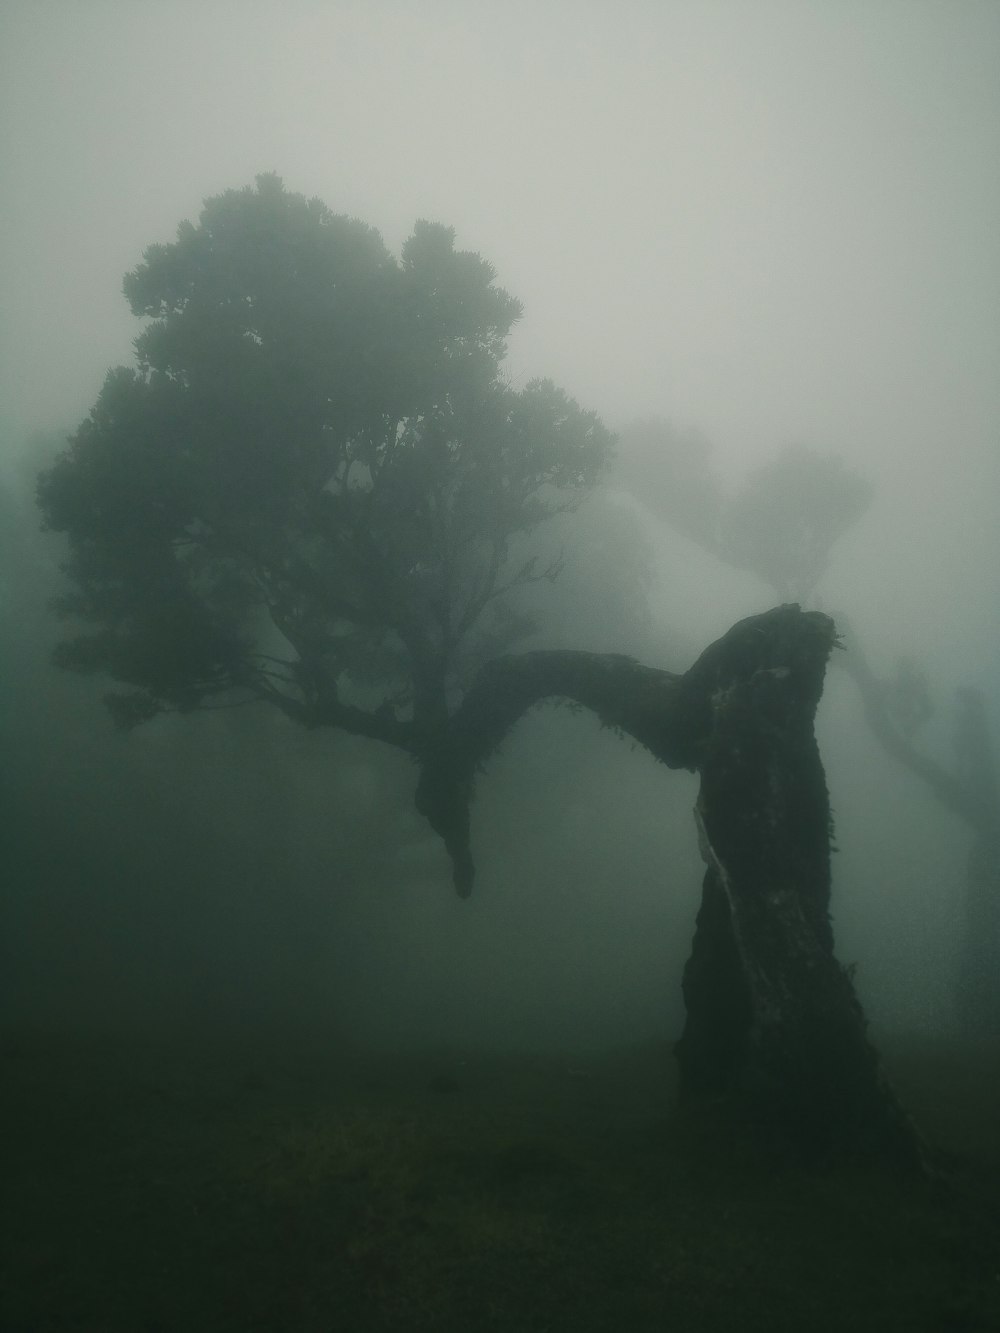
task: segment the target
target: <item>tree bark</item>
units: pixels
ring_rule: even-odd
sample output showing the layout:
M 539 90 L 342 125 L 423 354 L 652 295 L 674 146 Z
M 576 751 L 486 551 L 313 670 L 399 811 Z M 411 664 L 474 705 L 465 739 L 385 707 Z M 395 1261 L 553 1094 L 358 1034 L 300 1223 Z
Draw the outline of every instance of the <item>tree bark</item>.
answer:
M 631 735 L 667 766 L 701 772 L 696 813 L 707 870 L 693 948 L 683 982 L 688 1021 L 677 1049 L 684 1097 L 722 1099 L 812 1155 L 843 1152 L 890 1155 L 914 1165 L 923 1160 L 920 1140 L 885 1080 L 850 978 L 835 958 L 829 917 L 831 824 L 827 790 L 812 725 L 836 631 L 830 618 L 792 605 L 742 621 L 706 650 L 688 672 L 679 676 L 640 665 L 628 658 L 569 651 L 539 652 L 495 660 L 486 666 L 446 728 L 427 741 L 421 753 L 417 805 L 449 847 L 459 894 L 471 893 L 474 871 L 469 840 L 469 813 L 475 774 L 525 710 L 544 698 L 564 697 L 592 709 L 604 723 Z
M 696 810 L 708 870 L 694 950 L 683 979 L 688 1020 L 677 1050 L 686 1097 L 733 1099 L 762 1128 L 813 1157 L 849 1152 L 896 1157 L 915 1165 L 923 1159 L 920 1141 L 885 1079 L 850 977 L 836 960 L 829 917 L 831 824 L 827 788 L 811 725 L 822 682 L 822 666 L 815 661 L 796 670 L 766 669 L 738 682 L 714 702 L 712 738 L 701 766 L 701 784 Z

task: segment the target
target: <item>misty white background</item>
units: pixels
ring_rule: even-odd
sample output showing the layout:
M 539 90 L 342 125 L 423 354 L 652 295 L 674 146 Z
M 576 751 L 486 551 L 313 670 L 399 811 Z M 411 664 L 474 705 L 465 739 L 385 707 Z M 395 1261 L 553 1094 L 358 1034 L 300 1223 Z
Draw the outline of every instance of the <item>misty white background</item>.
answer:
M 5 0 L 0 10 L 1 229 L 0 428 L 11 457 L 36 429 L 73 429 L 92 404 L 108 366 L 128 360 L 137 326 L 121 294 L 121 280 L 151 242 L 171 240 L 180 219 L 196 218 L 202 199 L 274 169 L 288 186 L 377 226 L 395 251 L 420 216 L 454 225 L 460 247 L 481 251 L 526 310 L 512 341 L 509 369 L 516 384 L 539 373 L 553 378 L 615 429 L 652 413 L 704 430 L 730 483 L 793 440 L 838 453 L 879 488 L 869 516 L 842 544 L 820 596 L 825 607 L 848 609 L 881 670 L 901 651 L 919 656 L 944 700 L 955 685 L 978 684 L 1000 701 L 1000 169 L 1000 5 L 972 0 L 743 0 L 495 3 L 367 0 L 363 3 Z M 851 818 L 871 834 L 841 877 L 847 955 L 864 955 L 864 936 L 845 904 L 865 902 L 911 971 L 950 917 L 964 843 L 960 832 L 857 731 L 852 749 L 836 748 L 851 703 L 846 685 L 831 684 L 828 756 L 845 857 L 851 858 Z M 661 603 L 699 643 L 768 602 L 767 591 L 667 537 L 661 539 Z

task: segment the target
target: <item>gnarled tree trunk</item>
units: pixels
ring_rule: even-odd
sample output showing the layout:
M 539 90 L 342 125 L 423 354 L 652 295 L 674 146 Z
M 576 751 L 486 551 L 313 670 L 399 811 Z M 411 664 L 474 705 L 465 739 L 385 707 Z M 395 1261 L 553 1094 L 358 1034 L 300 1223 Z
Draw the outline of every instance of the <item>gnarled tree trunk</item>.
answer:
M 851 979 L 836 960 L 828 912 L 830 819 L 827 789 L 811 725 L 822 683 L 822 662 L 801 660 L 797 667 L 762 669 L 714 695 L 712 735 L 701 764 L 701 785 L 696 810 L 707 869 L 692 957 L 685 970 L 684 989 L 688 1020 L 676 1052 L 687 1097 L 727 1097 L 739 1102 L 758 1123 L 810 1153 L 861 1152 L 919 1160 L 920 1144 L 882 1074 Z
M 832 620 L 787 605 L 735 625 L 682 676 L 639 665 L 625 657 L 566 651 L 538 652 L 496 660 L 485 667 L 457 713 L 421 747 L 417 806 L 449 846 L 459 894 L 471 893 L 474 871 L 469 842 L 469 811 L 475 772 L 521 715 L 538 700 L 558 695 L 590 707 L 604 723 L 630 734 L 666 765 L 701 772 L 696 812 L 707 869 L 692 954 L 683 978 L 688 1020 L 677 1050 L 685 1096 L 723 1098 L 810 1152 L 884 1153 L 915 1164 L 922 1160 L 921 1142 L 882 1075 L 850 977 L 835 959 L 829 913 L 831 812 L 812 724 L 835 634 Z

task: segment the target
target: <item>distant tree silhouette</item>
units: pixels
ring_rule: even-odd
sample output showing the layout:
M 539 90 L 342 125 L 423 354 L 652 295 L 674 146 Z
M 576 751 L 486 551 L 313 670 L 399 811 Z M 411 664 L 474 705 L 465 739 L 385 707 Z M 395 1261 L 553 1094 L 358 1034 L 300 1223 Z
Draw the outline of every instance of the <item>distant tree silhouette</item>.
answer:
M 734 567 L 756 574 L 783 601 L 806 602 L 826 571 L 834 544 L 861 519 L 872 499 L 872 487 L 835 456 L 819 454 L 799 444 L 788 447 L 772 461 L 751 472 L 736 495 L 728 495 L 712 465 L 710 441 L 696 431 L 678 431 L 668 423 L 653 419 L 637 423 L 624 432 L 617 474 L 654 515 L 710 553 Z

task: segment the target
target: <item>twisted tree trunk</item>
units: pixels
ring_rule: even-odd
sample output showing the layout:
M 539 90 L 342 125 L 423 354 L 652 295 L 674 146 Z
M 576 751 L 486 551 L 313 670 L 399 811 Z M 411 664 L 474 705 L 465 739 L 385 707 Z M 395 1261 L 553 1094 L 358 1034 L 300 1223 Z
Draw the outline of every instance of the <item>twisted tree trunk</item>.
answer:
M 540 652 L 495 660 L 484 668 L 456 715 L 421 748 L 417 806 L 449 846 L 459 894 L 471 893 L 474 871 L 469 841 L 469 812 L 475 773 L 526 709 L 546 697 L 565 697 L 591 708 L 604 723 L 629 734 L 670 767 L 701 772 L 696 813 L 707 870 L 692 954 L 683 978 L 688 1020 L 677 1051 L 685 1097 L 723 1098 L 811 1153 L 852 1152 L 888 1154 L 915 1165 L 923 1159 L 920 1141 L 884 1078 L 850 979 L 835 958 L 829 914 L 831 812 L 812 724 L 835 634 L 833 622 L 821 614 L 784 606 L 736 624 L 682 676 L 641 666 L 628 658 L 569 651 Z

